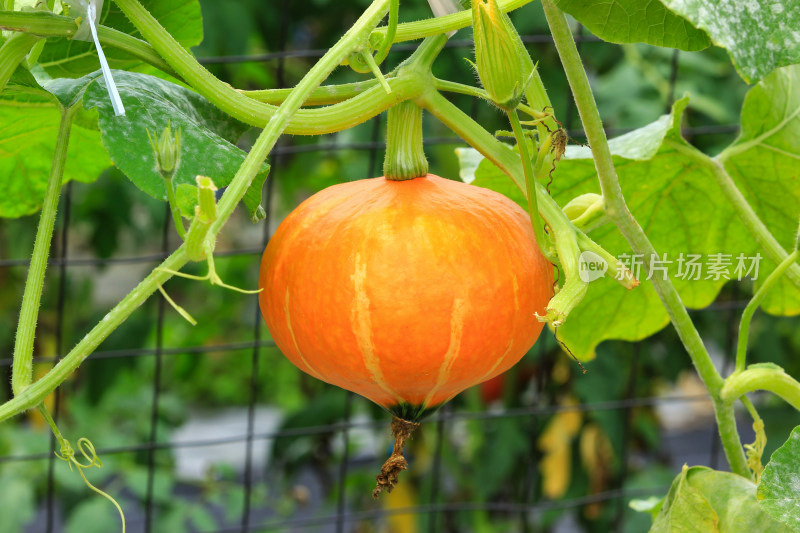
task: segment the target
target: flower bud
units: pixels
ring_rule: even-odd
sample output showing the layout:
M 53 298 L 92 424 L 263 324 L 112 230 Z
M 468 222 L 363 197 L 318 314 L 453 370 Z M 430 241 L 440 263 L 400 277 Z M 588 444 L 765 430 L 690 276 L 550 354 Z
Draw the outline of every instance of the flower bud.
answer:
M 472 13 L 477 70 L 482 84 L 493 102 L 502 109 L 509 110 L 516 108 L 522 97 L 527 79 L 521 55 L 525 50 L 520 38 L 507 15 L 500 10 L 496 0 L 472 0 Z
M 147 132 L 155 157 L 157 171 L 161 174 L 170 178 L 178 166 L 180 161 L 181 133 L 179 129 L 173 134 L 169 123 L 162 133 L 160 137 Z
M 604 202 L 603 198 L 600 194 L 592 193 L 586 193 L 573 198 L 569 203 L 564 206 L 563 211 L 574 225 L 587 233 L 592 230 L 609 222 L 610 220 L 604 210 Z

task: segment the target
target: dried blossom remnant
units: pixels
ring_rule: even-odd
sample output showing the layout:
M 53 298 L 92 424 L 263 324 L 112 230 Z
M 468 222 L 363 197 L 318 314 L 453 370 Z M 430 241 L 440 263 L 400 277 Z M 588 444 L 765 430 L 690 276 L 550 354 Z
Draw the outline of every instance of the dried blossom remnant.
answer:
M 411 422 L 393 416 L 392 425 L 392 433 L 395 439 L 393 450 L 391 455 L 382 466 L 380 475 L 376 476 L 377 484 L 372 494 L 373 498 L 377 499 L 383 491 L 391 492 L 395 485 L 397 484 L 400 472 L 407 469 L 408 464 L 403 454 L 406 441 L 419 426 L 419 423 Z

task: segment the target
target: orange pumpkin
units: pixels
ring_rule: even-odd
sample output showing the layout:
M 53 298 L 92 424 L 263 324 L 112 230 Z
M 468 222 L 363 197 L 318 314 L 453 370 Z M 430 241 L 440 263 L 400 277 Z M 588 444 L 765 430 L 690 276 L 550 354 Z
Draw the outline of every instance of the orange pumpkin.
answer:
M 497 376 L 516 363 L 534 343 L 543 327 L 533 314 L 543 314 L 552 291 L 553 268 L 536 245 L 528 216 L 518 205 L 494 191 L 429 175 L 409 180 L 368 179 L 329 187 L 306 200 L 281 223 L 262 256 L 259 304 L 274 342 L 293 364 L 314 377 L 365 396 L 403 420 L 414 422 L 467 388 Z

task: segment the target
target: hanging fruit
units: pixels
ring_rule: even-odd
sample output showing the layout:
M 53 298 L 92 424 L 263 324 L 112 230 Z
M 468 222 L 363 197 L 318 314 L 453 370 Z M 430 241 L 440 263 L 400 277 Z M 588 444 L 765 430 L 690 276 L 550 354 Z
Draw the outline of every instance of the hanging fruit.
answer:
M 534 315 L 543 313 L 553 288 L 553 268 L 537 247 L 529 216 L 516 204 L 497 192 L 428 174 L 420 142 L 407 134 L 387 149 L 386 176 L 332 186 L 308 198 L 282 222 L 263 253 L 259 284 L 261 309 L 275 343 L 292 363 L 310 375 L 366 397 L 392 413 L 395 450 L 378 479 L 377 495 L 384 488 L 390 489 L 406 463 L 402 455 L 403 443 L 422 418 L 462 391 L 506 371 L 526 353 L 538 337 L 543 325 Z M 390 130 L 402 124 L 405 132 L 417 130 L 422 112 L 411 103 L 390 112 Z

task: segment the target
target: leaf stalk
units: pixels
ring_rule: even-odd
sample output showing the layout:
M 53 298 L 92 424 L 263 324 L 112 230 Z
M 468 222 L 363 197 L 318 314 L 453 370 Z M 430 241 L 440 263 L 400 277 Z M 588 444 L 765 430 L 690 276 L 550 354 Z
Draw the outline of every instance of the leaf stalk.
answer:
M 651 257 L 657 253 L 643 230 L 631 213 L 623 196 L 599 113 L 572 34 L 564 15 L 550 0 L 541 1 L 580 116 L 593 154 L 602 192 L 606 203 L 606 213 L 617 226 L 635 253 Z M 725 452 L 732 471 L 745 477 L 749 477 L 749 471 L 736 427 L 732 409 L 719 400 L 723 382 L 722 378 L 715 367 L 699 334 L 671 281 L 667 277 L 652 276 L 653 285 L 694 365 L 713 398 L 719 430 Z

